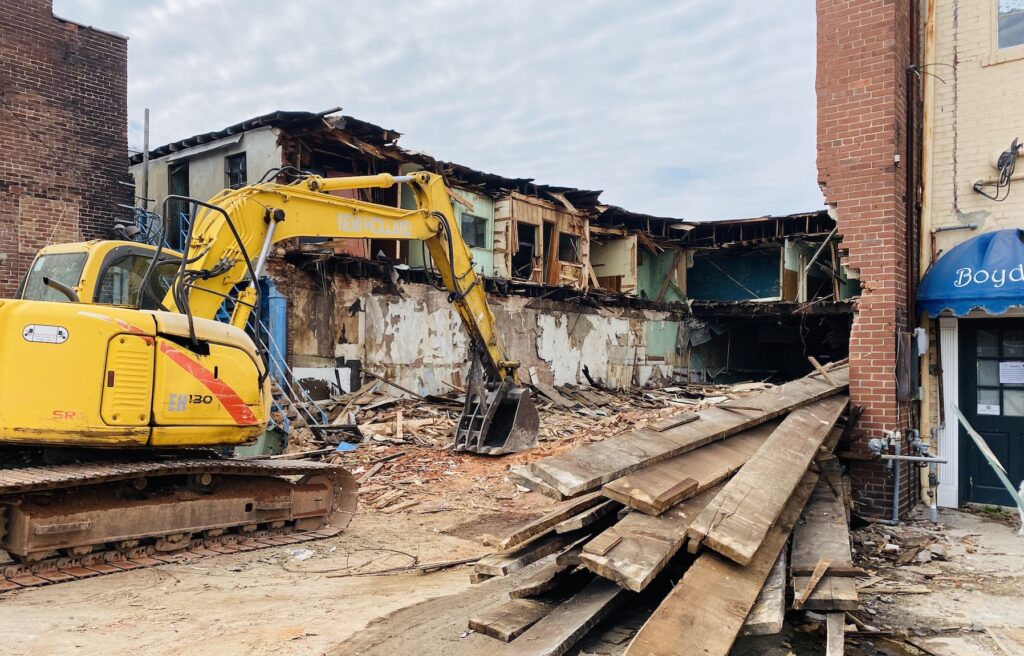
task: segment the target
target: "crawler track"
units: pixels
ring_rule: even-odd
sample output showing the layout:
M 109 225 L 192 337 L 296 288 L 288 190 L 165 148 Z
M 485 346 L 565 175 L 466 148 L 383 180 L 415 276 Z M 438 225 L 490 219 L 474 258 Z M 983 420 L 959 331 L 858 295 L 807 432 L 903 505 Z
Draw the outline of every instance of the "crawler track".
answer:
M 158 480 L 167 478 L 208 475 L 222 477 L 243 477 L 247 480 L 278 480 L 284 477 L 326 477 L 335 488 L 332 503 L 322 518 L 322 526 L 312 531 L 307 520 L 302 531 L 294 526 L 300 522 L 272 521 L 235 526 L 191 537 L 172 550 L 160 546 L 161 538 L 175 535 L 176 531 L 169 531 L 167 536 L 149 535 L 126 544 L 108 543 L 90 545 L 91 552 L 77 556 L 74 549 L 60 549 L 42 558 L 15 557 L 15 562 L 0 565 L 0 593 L 26 588 L 65 582 L 169 563 L 186 563 L 201 558 L 293 544 L 337 535 L 348 524 L 355 511 L 357 492 L 353 477 L 340 466 L 307 461 L 267 460 L 232 460 L 201 453 L 198 457 L 158 456 L 143 460 L 110 460 L 62 465 L 35 465 L 0 469 L 0 539 L 7 525 L 6 510 L 32 497 L 99 489 L 140 479 Z

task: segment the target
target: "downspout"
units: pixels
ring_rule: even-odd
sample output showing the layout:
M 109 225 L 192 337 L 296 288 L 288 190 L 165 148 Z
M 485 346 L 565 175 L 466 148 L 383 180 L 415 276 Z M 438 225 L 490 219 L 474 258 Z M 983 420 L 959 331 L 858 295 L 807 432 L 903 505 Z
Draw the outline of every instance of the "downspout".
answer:
M 904 155 L 905 177 L 904 210 L 904 231 L 906 272 L 905 305 L 906 309 L 905 322 L 898 330 L 910 331 L 910 327 L 915 325 L 915 297 L 918 279 L 917 274 L 917 211 L 918 187 L 917 164 L 918 111 L 916 106 L 918 79 L 921 75 L 918 31 L 920 3 L 915 0 L 908 2 L 909 40 L 909 62 L 905 69 L 905 151 Z M 906 428 L 910 430 L 920 427 L 919 412 L 915 415 L 914 401 L 912 397 L 905 402 L 907 414 Z M 898 460 L 894 465 L 897 471 L 897 481 L 901 464 Z M 900 414 L 900 404 L 897 400 L 897 413 Z
M 924 74 L 923 65 L 920 69 L 922 77 L 922 126 L 920 179 L 921 189 L 921 204 L 918 235 L 918 275 L 932 266 L 932 245 L 934 238 L 931 231 L 932 219 L 932 176 L 934 129 L 935 76 Z M 925 359 L 925 367 L 920 378 L 922 382 L 922 410 L 920 414 L 921 429 L 920 434 L 932 453 L 940 456 L 936 437 L 943 422 L 943 396 L 941 386 L 942 364 L 940 356 L 937 361 L 936 374 L 933 378 L 927 367 L 929 358 Z M 935 61 L 936 51 L 936 0 L 926 0 L 926 7 L 922 61 L 925 66 Z M 930 507 L 933 521 L 937 521 L 937 469 L 934 464 L 929 464 L 927 477 L 919 477 L 921 499 Z M 926 319 L 922 318 L 918 324 L 930 334 L 934 334 L 938 323 L 937 318 Z M 929 410 L 933 397 L 937 403 L 934 420 Z M 936 352 L 940 353 L 936 339 Z

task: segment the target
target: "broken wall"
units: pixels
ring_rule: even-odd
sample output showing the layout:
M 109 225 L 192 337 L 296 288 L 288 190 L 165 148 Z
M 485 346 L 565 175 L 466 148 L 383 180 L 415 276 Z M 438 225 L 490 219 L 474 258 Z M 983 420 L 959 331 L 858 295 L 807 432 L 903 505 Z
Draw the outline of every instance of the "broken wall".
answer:
M 338 274 L 306 272 L 282 262 L 271 262 L 269 272 L 288 296 L 288 350 L 291 366 L 336 367 L 336 358 L 360 361 L 363 367 L 423 394 L 451 391 L 445 383 L 463 385 L 467 375 L 468 336 L 446 293 L 424 284 L 402 283 L 398 287 L 377 279 L 354 279 Z M 587 384 L 583 369 L 585 365 L 591 377 L 613 387 L 640 385 L 671 377 L 680 360 L 675 347 L 681 315 L 647 310 L 591 308 L 569 303 L 516 296 L 490 296 L 489 301 L 496 316 L 499 333 L 511 357 L 522 362 L 523 379 L 559 384 Z

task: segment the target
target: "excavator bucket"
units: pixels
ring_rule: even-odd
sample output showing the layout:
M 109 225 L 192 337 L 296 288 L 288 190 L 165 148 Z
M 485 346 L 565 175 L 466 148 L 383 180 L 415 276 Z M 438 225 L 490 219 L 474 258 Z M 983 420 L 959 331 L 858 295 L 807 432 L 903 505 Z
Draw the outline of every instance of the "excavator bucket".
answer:
M 537 445 L 539 417 L 528 389 L 514 385 L 508 381 L 485 381 L 478 358 L 474 358 L 470 373 L 464 409 L 456 431 L 454 450 L 491 455 L 498 455 L 525 451 Z

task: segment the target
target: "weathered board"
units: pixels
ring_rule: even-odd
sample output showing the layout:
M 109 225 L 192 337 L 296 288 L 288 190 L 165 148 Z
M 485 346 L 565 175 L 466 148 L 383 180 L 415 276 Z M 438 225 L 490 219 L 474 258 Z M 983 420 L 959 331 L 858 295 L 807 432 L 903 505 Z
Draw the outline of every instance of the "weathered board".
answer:
M 532 597 L 569 584 L 582 576 L 589 578 L 593 575 L 585 570 L 577 570 L 577 565 L 567 564 L 559 564 L 553 560 L 517 583 L 509 592 L 509 596 L 514 599 Z
M 558 392 L 554 387 L 535 380 L 532 384 L 538 391 L 550 400 L 563 407 L 568 409 L 572 409 L 581 406 L 579 402 L 567 398 Z
M 844 366 L 829 372 L 837 384 L 832 385 L 820 377 L 807 377 L 752 395 L 744 400 L 747 405 L 759 407 L 759 411 L 730 411 L 715 406 L 702 411 L 700 421 L 691 422 L 662 432 L 641 430 L 605 439 L 530 464 L 530 472 L 566 496 L 576 496 L 595 489 L 619 477 L 761 424 L 793 410 L 840 392 L 848 386 L 848 368 Z
M 715 488 L 680 503 L 659 516 L 651 516 L 641 513 L 631 512 L 599 536 L 594 550 L 588 550 L 589 544 L 584 546 L 580 559 L 582 565 L 603 577 L 613 581 L 630 590 L 638 592 L 646 588 L 682 547 L 689 524 L 714 497 L 719 489 Z M 613 541 L 613 546 L 601 553 L 606 544 Z
M 804 573 L 812 570 L 821 558 L 831 559 L 830 568 L 853 568 L 849 530 L 843 497 L 837 497 L 831 487 L 827 484 L 823 475 L 812 495 L 811 499 L 794 531 L 792 552 L 793 586 L 796 596 L 806 588 L 811 576 Z M 849 577 L 833 575 L 827 572 L 800 607 L 812 610 L 855 610 L 858 606 L 858 597 L 855 580 Z
M 592 628 L 613 611 L 632 594 L 610 581 L 597 577 L 577 594 L 554 609 L 509 645 L 501 645 L 493 653 L 520 656 L 561 656 Z
M 729 652 L 817 481 L 817 474 L 807 472 L 793 493 L 778 520 L 769 532 L 751 563 L 746 568 L 709 551 L 701 555 L 643 626 L 627 650 L 626 656 L 726 656 Z
M 516 483 L 528 489 L 558 501 L 564 500 L 568 498 L 560 492 L 546 483 L 530 471 L 528 465 L 510 466 L 509 471 L 510 478 Z
M 622 477 L 603 486 L 602 495 L 650 515 L 658 515 L 677 503 L 713 487 L 733 474 L 754 454 L 778 425 L 779 420 L 773 420 L 730 437 L 653 465 Z M 693 481 L 693 485 L 679 485 L 688 480 Z
M 470 619 L 468 625 L 471 630 L 493 637 L 504 642 L 508 642 L 516 638 L 554 609 L 555 603 L 532 599 L 514 599 L 497 607 Z
M 560 523 L 570 518 L 605 502 L 605 500 L 600 494 L 595 493 L 575 500 L 518 529 L 500 542 L 497 547 L 504 551 L 524 544 L 545 533 Z
M 474 573 L 491 577 L 498 576 L 503 576 L 520 569 L 544 557 L 562 550 L 574 543 L 580 537 L 569 534 L 552 534 L 529 543 L 512 552 L 494 553 L 480 559 L 474 566 Z
M 845 653 L 845 613 L 839 612 L 835 612 L 826 614 L 826 656 L 843 656 Z
M 582 529 L 592 525 L 612 514 L 617 512 L 622 506 L 619 502 L 609 500 L 593 507 L 579 514 L 573 516 L 555 525 L 554 529 L 556 533 L 565 533 Z
M 787 560 L 785 548 L 783 547 L 772 569 L 744 623 L 739 635 L 743 636 L 758 635 L 772 635 L 783 631 L 786 607 L 785 599 L 787 576 L 786 578 Z
M 750 563 L 771 527 L 778 517 L 822 444 L 848 403 L 846 395 L 835 395 L 796 410 L 789 414 L 748 461 L 690 526 L 688 536 L 692 541 L 703 544 L 742 565 Z
M 662 432 L 699 419 L 700 415 L 696 413 L 684 413 L 664 418 L 650 425 L 650 429 L 658 432 Z

